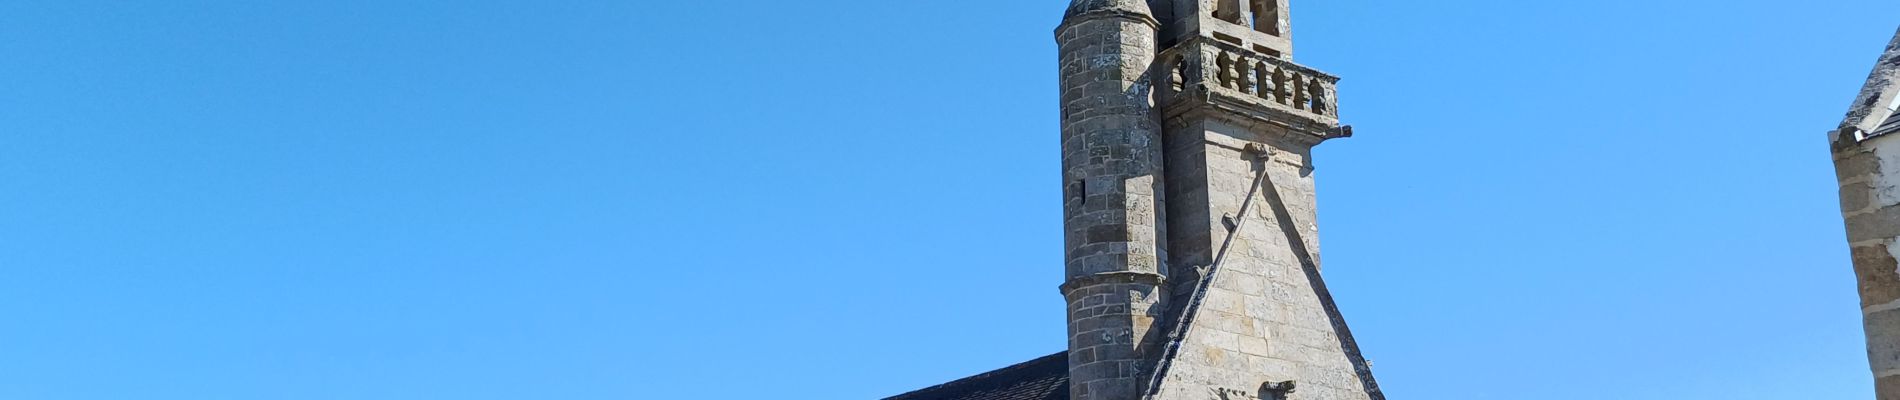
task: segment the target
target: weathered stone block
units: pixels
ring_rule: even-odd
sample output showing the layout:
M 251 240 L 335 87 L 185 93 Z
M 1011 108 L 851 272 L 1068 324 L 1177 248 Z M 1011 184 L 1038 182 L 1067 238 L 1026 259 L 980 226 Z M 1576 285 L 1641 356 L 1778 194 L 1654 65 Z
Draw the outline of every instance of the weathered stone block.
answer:
M 1900 236 L 1900 206 L 1889 206 L 1867 213 L 1851 216 L 1846 219 L 1846 224 L 1850 241 L 1856 243 L 1869 240 L 1890 239 Z
M 1872 369 L 1876 375 L 1900 375 L 1900 309 L 1872 312 L 1863 317 L 1868 341 L 1868 352 Z
M 1864 246 L 1852 248 L 1852 258 L 1862 299 L 1862 307 L 1872 307 L 1892 303 L 1900 299 L 1900 263 L 1890 250 L 1891 244 Z
M 1841 184 L 1840 194 L 1841 208 L 1843 212 L 1850 214 L 1867 210 L 1875 206 L 1875 192 L 1872 184 L 1863 180 Z

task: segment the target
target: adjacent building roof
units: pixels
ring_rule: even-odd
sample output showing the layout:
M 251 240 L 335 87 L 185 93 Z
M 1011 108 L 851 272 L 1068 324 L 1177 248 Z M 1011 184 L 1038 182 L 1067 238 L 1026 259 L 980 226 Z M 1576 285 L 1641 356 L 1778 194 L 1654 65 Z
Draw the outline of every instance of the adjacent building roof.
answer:
M 1011 366 L 885 399 L 890 400 L 1069 400 L 1068 352 L 1061 352 Z

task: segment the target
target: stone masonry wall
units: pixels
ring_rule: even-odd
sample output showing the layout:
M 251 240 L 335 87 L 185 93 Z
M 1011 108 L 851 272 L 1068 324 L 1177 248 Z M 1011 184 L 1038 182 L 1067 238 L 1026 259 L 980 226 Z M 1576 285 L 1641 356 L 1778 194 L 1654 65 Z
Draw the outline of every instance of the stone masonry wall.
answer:
M 1900 33 L 1896 33 L 1877 63 L 1839 128 L 1830 134 L 1840 189 L 1840 197 L 1859 289 L 1870 364 L 1876 379 L 1877 399 L 1900 400 L 1900 262 L 1900 246 L 1895 243 L 1900 237 L 1900 135 L 1869 136 L 1889 117 L 1891 107 L 1900 95 Z
M 1245 219 L 1164 383 L 1160 399 L 1195 400 L 1225 398 L 1275 399 L 1276 393 L 1261 393 L 1262 383 L 1295 381 L 1298 385 L 1291 399 L 1336 400 L 1375 400 L 1376 386 L 1362 380 L 1356 346 L 1342 343 L 1341 321 L 1315 283 L 1318 265 L 1315 189 L 1309 157 L 1312 143 L 1301 143 L 1282 127 L 1263 124 L 1250 126 L 1212 118 L 1185 118 L 1168 124 L 1168 164 L 1171 266 L 1205 266 L 1211 264 L 1233 224 Z M 1185 270 L 1173 279 L 1178 304 L 1188 296 L 1199 277 Z M 1264 163 L 1243 150 L 1251 143 L 1262 143 L 1273 150 Z M 1254 190 L 1255 177 L 1263 170 L 1271 177 Z M 1237 215 L 1251 194 L 1254 200 L 1246 215 Z
M 1871 139 L 1836 151 L 1835 158 L 1841 189 L 1841 200 L 1862 302 L 1870 363 L 1876 377 L 1878 400 L 1900 400 L 1900 261 L 1900 246 L 1895 243 L 1900 240 L 1900 137 L 1888 135 Z

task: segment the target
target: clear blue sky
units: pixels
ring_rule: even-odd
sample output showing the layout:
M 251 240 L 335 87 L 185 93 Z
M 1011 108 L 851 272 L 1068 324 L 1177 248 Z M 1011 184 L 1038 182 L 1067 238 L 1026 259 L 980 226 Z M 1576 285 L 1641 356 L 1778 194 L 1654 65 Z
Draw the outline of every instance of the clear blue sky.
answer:
M 129 399 L 874 399 L 1062 350 L 1056 66 L 1051 33 L 1065 0 L 853 1 L 207 1 L 9 0 L 0 5 L 0 399 L 30 400 Z M 1892 0 L 1760 1 L 1295 0 L 1298 61 L 1343 76 L 1341 111 L 1360 137 L 1324 144 L 1318 155 L 1324 252 L 1329 280 L 1392 399 L 1871 399 L 1851 272 L 1823 132 L 1835 125 L 1900 18 Z

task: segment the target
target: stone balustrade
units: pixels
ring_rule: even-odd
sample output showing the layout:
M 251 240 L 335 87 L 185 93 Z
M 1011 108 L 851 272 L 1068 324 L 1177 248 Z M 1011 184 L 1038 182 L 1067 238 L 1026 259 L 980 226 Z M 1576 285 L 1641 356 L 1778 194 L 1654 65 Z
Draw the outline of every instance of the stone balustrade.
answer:
M 1337 122 L 1337 77 L 1299 65 L 1283 58 L 1243 49 L 1239 46 L 1217 41 L 1202 39 L 1186 42 L 1161 54 L 1164 81 L 1160 86 L 1163 98 L 1173 103 L 1180 94 L 1201 90 L 1246 103 L 1264 106 L 1326 122 Z

